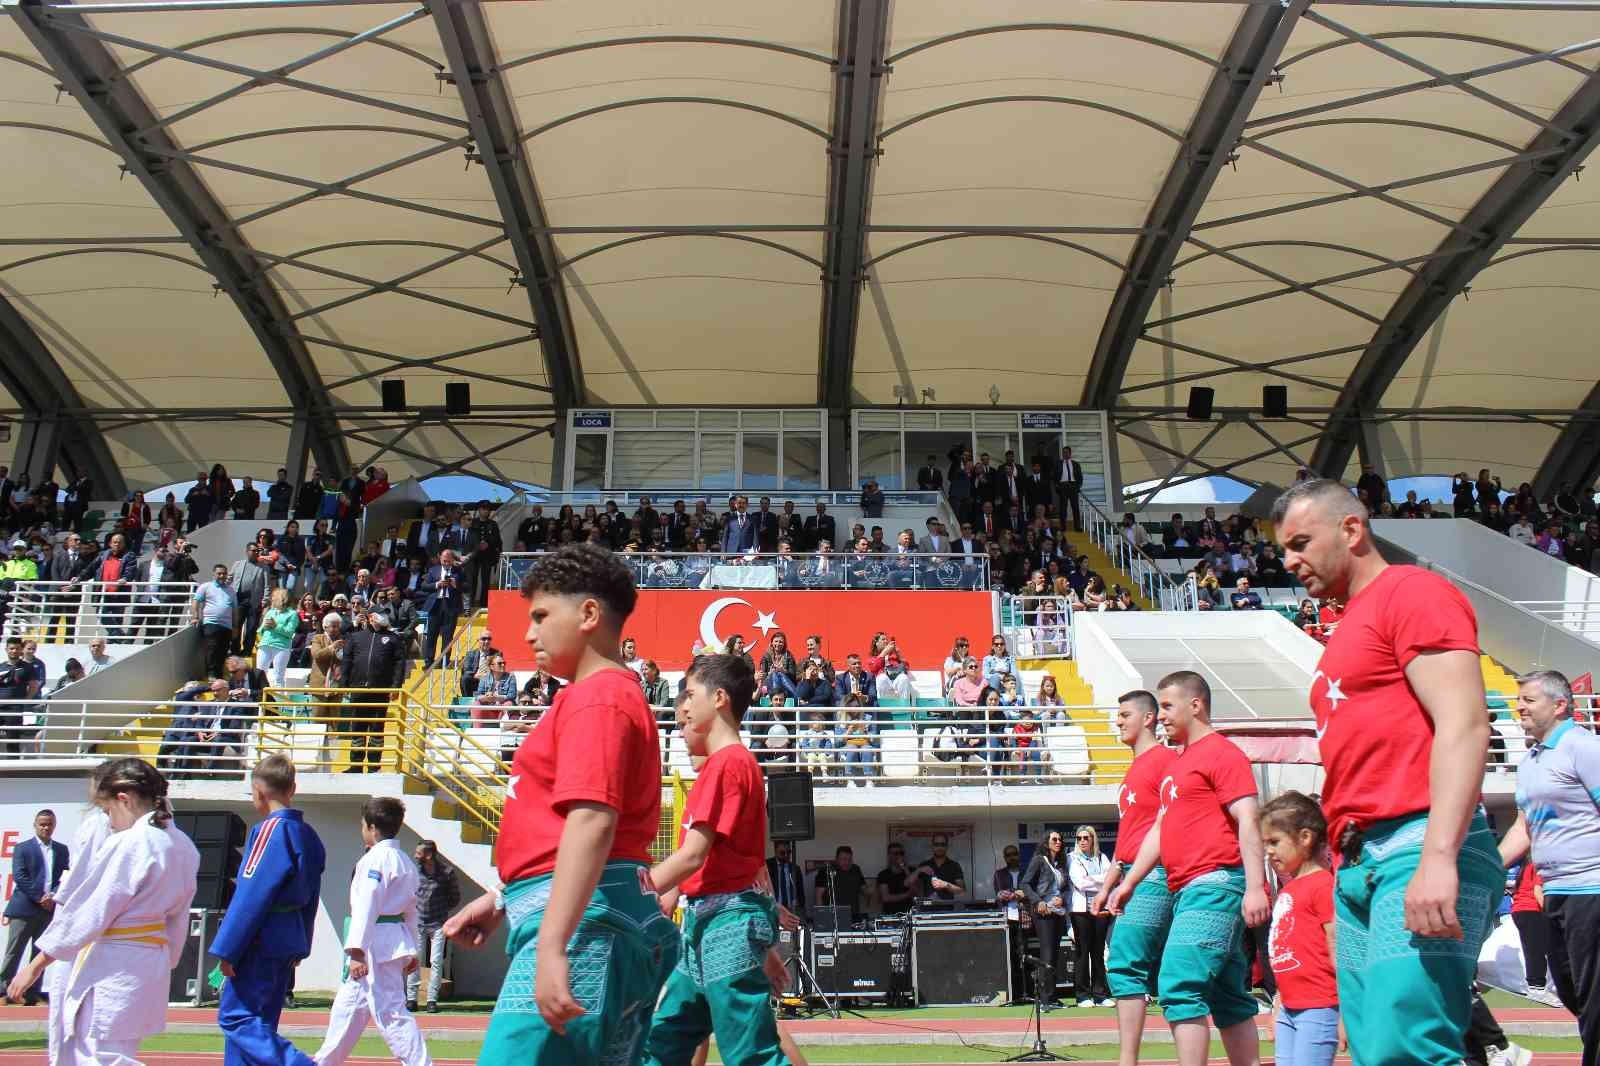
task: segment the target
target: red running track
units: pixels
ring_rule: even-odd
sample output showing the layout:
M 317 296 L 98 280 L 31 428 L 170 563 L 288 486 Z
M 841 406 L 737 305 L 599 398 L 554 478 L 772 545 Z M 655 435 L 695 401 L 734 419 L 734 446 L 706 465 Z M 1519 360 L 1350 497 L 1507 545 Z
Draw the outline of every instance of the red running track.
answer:
M 157 1052 L 145 1055 L 143 1059 L 146 1066 L 217 1066 L 222 1060 L 221 1053 L 177 1052 Z M 45 1062 L 44 1052 L 0 1051 L 0 1066 L 42 1066 Z M 1538 1066 L 1579 1066 L 1582 1056 L 1577 1053 L 1541 1053 L 1537 1055 Z M 393 1063 L 393 1058 L 353 1057 L 347 1062 L 361 1066 L 374 1066 Z M 471 1060 L 435 1059 L 436 1066 L 472 1066 Z M 1115 1066 L 1114 1060 L 1074 1060 L 1080 1066 Z M 1175 1066 L 1173 1059 L 1144 1060 L 1143 1066 Z M 960 1066 L 949 1062 L 934 1064 L 903 1064 L 903 1066 Z M 1351 1061 L 1341 1056 L 1336 1062 L 1344 1066 Z M 1273 1060 L 1265 1058 L 1261 1066 L 1273 1066 Z

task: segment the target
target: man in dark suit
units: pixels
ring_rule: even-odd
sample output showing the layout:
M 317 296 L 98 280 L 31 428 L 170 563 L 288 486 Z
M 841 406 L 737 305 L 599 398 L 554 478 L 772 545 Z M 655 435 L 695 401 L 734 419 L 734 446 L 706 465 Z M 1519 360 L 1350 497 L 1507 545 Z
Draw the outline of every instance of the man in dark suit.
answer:
M 982 505 L 981 510 L 976 519 L 975 527 L 978 535 L 986 542 L 991 542 L 997 540 L 999 534 L 1007 528 L 1003 516 L 996 513 L 993 501 L 986 501 Z
M 1003 907 L 1010 930 L 1010 960 L 1014 1003 L 1030 1003 L 1032 983 L 1026 972 L 1024 949 L 1027 928 L 1031 928 L 1031 918 L 1025 896 L 1021 887 L 1022 872 L 1019 847 L 1016 843 L 1007 843 L 1003 850 L 1004 866 L 994 871 L 992 884 L 997 902 Z M 1024 917 L 1030 918 L 1025 927 Z
M 685 500 L 678 499 L 673 502 L 672 511 L 667 515 L 666 534 L 666 545 L 669 550 L 680 552 L 686 550 L 691 540 L 694 525 L 693 517 L 687 510 Z
M 9 929 L 3 967 L 0 967 L 0 987 L 8 985 L 16 975 L 24 947 L 34 942 L 50 923 L 55 905 L 54 894 L 69 863 L 69 848 L 52 840 L 56 825 L 56 815 L 48 809 L 37 812 L 34 821 L 35 836 L 15 846 L 12 864 L 14 891 L 3 912 Z M 40 999 L 41 985 L 37 984 L 27 991 L 25 1001 L 31 1005 Z
M 778 841 L 773 844 L 773 857 L 766 861 L 767 872 L 771 881 L 774 898 L 779 905 L 785 907 L 803 920 L 807 914 L 803 871 L 792 859 L 792 844 L 787 841 Z
M 548 532 L 548 523 L 544 517 L 542 505 L 534 504 L 530 515 L 519 524 L 516 535 L 517 550 L 532 552 L 542 551 L 546 543 Z
M 83 549 L 80 535 L 72 531 L 67 536 L 61 550 L 51 557 L 48 571 L 40 574 L 40 579 L 64 584 L 68 586 L 52 593 L 53 606 L 52 613 L 46 620 L 46 629 L 52 628 L 57 616 L 64 618 L 65 643 L 74 643 L 76 618 L 81 605 L 80 591 L 83 582 L 89 580 L 95 570 L 97 555 Z
M 421 586 L 426 596 L 419 610 L 425 621 L 425 630 L 423 662 L 434 665 L 440 640 L 448 647 L 462 610 L 464 575 L 452 549 L 446 548 L 440 554 L 439 562 L 429 568 Z
M 919 491 L 938 491 L 942 489 L 944 484 L 944 476 L 936 456 L 930 454 L 923 466 L 919 467 L 915 474 Z
M 741 554 L 754 550 L 757 543 L 757 524 L 753 516 L 748 513 L 748 498 L 740 495 L 734 502 L 734 509 L 727 515 L 721 541 L 721 551 L 725 554 Z
M 1057 513 L 1065 520 L 1070 510 L 1074 530 L 1079 532 L 1083 530 L 1081 510 L 1080 495 L 1083 483 L 1083 471 L 1080 463 L 1073 459 L 1073 448 L 1063 447 L 1061 461 L 1056 472 Z
M 825 540 L 832 544 L 837 542 L 836 518 L 826 513 L 826 500 L 818 498 L 815 504 L 815 514 L 806 518 L 803 524 L 804 536 L 807 550 L 815 551 L 819 543 Z
M 759 501 L 758 510 L 752 516 L 756 524 L 757 546 L 762 553 L 769 554 L 776 553 L 780 532 L 779 516 L 771 510 L 771 499 L 764 495 Z

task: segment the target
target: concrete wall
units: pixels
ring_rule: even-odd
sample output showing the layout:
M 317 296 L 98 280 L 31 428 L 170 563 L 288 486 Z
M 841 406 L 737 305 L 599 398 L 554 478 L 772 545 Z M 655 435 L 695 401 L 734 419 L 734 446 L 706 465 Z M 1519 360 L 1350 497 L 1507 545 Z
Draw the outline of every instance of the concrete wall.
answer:
M 107 650 L 117 661 L 110 667 L 66 687 L 47 703 L 53 726 L 80 715 L 105 715 L 126 710 L 126 721 L 149 714 L 150 706 L 123 702 L 169 699 L 184 682 L 193 679 L 200 667 L 203 652 L 199 628 L 192 625 L 152 645 L 120 654 L 112 648 Z M 84 718 L 82 728 L 69 735 L 52 730 L 43 754 L 61 756 L 77 752 L 108 738 L 126 722 L 106 717 Z M 88 662 L 86 650 L 79 661 Z
M 1600 604 L 1600 577 L 1513 541 L 1472 521 L 1457 519 L 1425 522 L 1387 519 L 1372 522 L 1375 534 L 1418 557 L 1429 560 L 1513 601 L 1574 601 Z M 1600 614 L 1595 617 L 1600 629 Z

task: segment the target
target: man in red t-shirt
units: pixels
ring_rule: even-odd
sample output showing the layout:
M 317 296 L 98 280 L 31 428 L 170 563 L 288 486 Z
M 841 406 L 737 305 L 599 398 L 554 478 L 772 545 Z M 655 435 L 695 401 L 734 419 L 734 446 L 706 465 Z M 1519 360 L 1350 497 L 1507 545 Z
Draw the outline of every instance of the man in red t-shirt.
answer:
M 645 1061 L 652 1066 L 688 1066 L 703 1040 L 714 1033 L 723 1062 L 752 1066 L 779 1066 L 785 1062 L 770 998 L 788 982 L 782 959 L 775 952 L 779 915 L 773 896 L 757 887 L 764 873 L 766 815 L 764 782 L 760 766 L 741 740 L 739 727 L 755 690 L 753 669 L 745 658 L 730 654 L 697 657 L 687 673 L 685 696 L 680 712 L 685 741 L 691 756 L 707 756 L 684 805 L 680 847 L 650 871 L 665 914 L 675 909 L 681 891 L 685 909 L 682 937 L 682 963 L 672 972 L 648 1034 Z
M 1232 1066 L 1250 1066 L 1259 1061 L 1256 1000 L 1250 994 L 1250 965 L 1243 944 L 1244 929 L 1265 923 L 1270 915 L 1258 818 L 1258 792 L 1253 772 L 1245 753 L 1210 725 L 1211 692 L 1206 679 L 1190 670 L 1164 676 L 1157 689 L 1160 717 L 1169 739 L 1183 749 L 1160 784 L 1160 809 L 1131 867 L 1108 899 L 1112 913 L 1122 913 L 1136 886 L 1161 863 L 1174 901 L 1171 925 L 1161 957 L 1158 987 L 1163 1012 L 1172 1030 L 1180 1066 L 1202 1066 L 1209 1060 L 1208 1014 L 1214 1021 Z
M 1473 610 L 1461 592 L 1438 574 L 1408 566 L 1391 566 L 1380 556 L 1363 507 L 1340 482 L 1321 479 L 1300 482 L 1277 500 L 1272 515 L 1287 567 L 1315 597 L 1339 599 L 1345 612 L 1313 675 L 1310 694 L 1326 776 L 1322 797 L 1331 843 L 1340 860 L 1336 880 L 1339 998 L 1354 1059 L 1360 1062 L 1400 1062 L 1442 1066 L 1462 1061 L 1478 953 L 1504 882 L 1495 841 L 1479 804 L 1490 733 Z
M 1173 915 L 1165 871 L 1158 865 L 1140 881 L 1112 930 L 1107 966 L 1109 989 L 1117 1001 L 1120 1066 L 1134 1066 L 1138 1060 L 1148 999 L 1157 995 L 1156 977 Z M 1135 753 L 1118 793 L 1119 821 L 1115 859 L 1104 884 L 1090 906 L 1091 913 L 1103 913 L 1107 898 L 1131 867 L 1158 814 L 1161 787 L 1178 755 L 1158 740 L 1155 730 L 1159 708 L 1155 695 L 1142 689 L 1121 696 L 1116 718 L 1119 739 Z
M 570 680 L 517 750 L 508 781 L 496 856 L 504 892 L 477 898 L 445 923 L 446 936 L 469 948 L 481 945 L 506 916 L 512 924 L 507 946 L 511 958 L 478 1062 L 490 1066 L 536 1061 L 543 1064 L 637 1063 L 644 1024 L 677 957 L 677 931 L 661 909 L 649 875 L 649 846 L 658 828 L 660 803 L 660 752 L 656 724 L 634 674 L 620 663 L 621 631 L 638 598 L 630 571 L 616 556 L 594 545 L 573 545 L 541 558 L 522 580 L 531 622 L 526 636 L 542 670 Z

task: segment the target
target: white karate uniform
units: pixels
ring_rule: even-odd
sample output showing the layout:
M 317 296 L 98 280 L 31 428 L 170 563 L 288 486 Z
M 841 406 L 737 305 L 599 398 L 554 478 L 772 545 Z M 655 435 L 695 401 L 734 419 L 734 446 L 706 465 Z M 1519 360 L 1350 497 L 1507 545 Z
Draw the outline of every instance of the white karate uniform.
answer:
M 414 863 L 392 838 L 376 843 L 357 864 L 351 886 L 350 921 L 345 948 L 362 950 L 369 973 L 362 979 L 348 978 L 341 984 L 331 1009 L 329 1030 L 322 1045 L 312 1057 L 319 1066 L 340 1066 L 351 1053 L 370 1019 L 374 1019 L 392 1054 L 405 1066 L 431 1066 L 432 1061 L 418 1025 L 406 1007 L 404 973 L 406 965 L 416 957 L 418 941 L 417 894 L 419 875 Z M 399 922 L 380 922 L 378 918 L 399 916 Z
M 82 867 L 92 865 L 96 851 L 112 833 L 109 817 L 96 806 L 84 815 L 69 847 L 69 866 L 63 873 L 54 897 L 56 904 L 54 918 L 73 905 L 74 900 L 86 893 L 89 882 L 74 875 Z M 43 983 L 48 998 L 47 1047 L 48 1061 L 55 1064 L 58 1060 L 65 1036 L 61 1021 L 65 987 L 72 970 L 73 959 L 58 959 L 46 967 Z
M 58 987 L 62 1038 L 55 1066 L 138 1066 L 137 1051 L 142 1039 L 165 1030 L 170 972 L 179 961 L 188 931 L 190 906 L 195 895 L 199 853 L 186 836 L 171 826 L 158 827 L 147 815 L 125 831 L 110 834 L 86 861 L 75 862 L 72 885 L 81 885 L 39 938 L 37 948 L 54 958 L 73 958 L 72 968 Z

